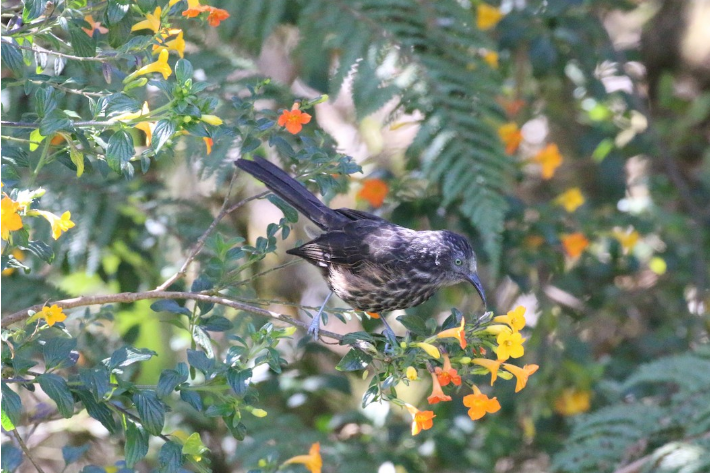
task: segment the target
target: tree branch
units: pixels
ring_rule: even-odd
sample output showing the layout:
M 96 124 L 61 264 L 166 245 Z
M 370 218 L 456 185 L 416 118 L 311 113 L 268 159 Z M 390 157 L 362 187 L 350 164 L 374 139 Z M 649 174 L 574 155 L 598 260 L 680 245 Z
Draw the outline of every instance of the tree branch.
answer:
M 45 305 L 56 305 L 64 310 L 78 307 L 116 303 L 129 303 L 149 299 L 170 299 L 175 300 L 184 299 L 217 304 L 274 319 L 279 320 L 294 326 L 307 329 L 309 324 L 292 318 L 286 315 L 222 297 L 198 293 L 154 290 L 143 292 L 133 293 L 129 292 L 94 296 L 86 296 L 49 302 L 45 304 L 38 304 L 3 317 L 0 326 L 4 328 L 9 325 L 27 319 L 29 311 L 39 312 Z M 343 340 L 342 335 L 328 331 L 320 330 L 320 335 L 336 340 Z

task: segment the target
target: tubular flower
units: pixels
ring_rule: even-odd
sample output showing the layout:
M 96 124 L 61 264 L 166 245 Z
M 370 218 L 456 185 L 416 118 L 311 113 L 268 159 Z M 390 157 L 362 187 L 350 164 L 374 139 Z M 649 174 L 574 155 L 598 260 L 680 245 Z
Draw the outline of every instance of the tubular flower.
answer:
M 558 413 L 565 416 L 573 416 L 577 414 L 587 412 L 590 408 L 590 399 L 591 395 L 589 390 L 579 390 L 575 388 L 565 389 L 554 401 L 554 410 Z
M 498 371 L 502 363 L 502 360 L 493 360 L 482 358 L 475 358 L 470 363 L 481 366 L 489 370 L 491 374 L 491 387 L 497 378 Z
M 75 226 L 75 223 L 70 219 L 71 215 L 69 211 L 65 212 L 59 217 L 52 213 L 47 211 L 35 211 L 40 215 L 46 219 L 50 223 L 52 230 L 52 237 L 56 240 L 60 237 L 62 233 L 67 231 Z
M 502 333 L 512 333 L 513 331 L 508 325 L 496 324 L 486 327 L 485 332 L 496 336 L 501 334 Z
M 462 317 L 460 326 L 455 328 L 444 330 L 437 334 L 437 338 L 455 338 L 459 340 L 460 347 L 464 350 L 467 346 L 467 341 L 465 337 L 465 319 Z
M 278 125 L 286 128 L 291 134 L 298 134 L 302 129 L 303 124 L 309 123 L 311 119 L 311 115 L 298 110 L 299 104 L 295 103 L 290 110 L 284 110 L 278 119 Z
M 473 386 L 474 394 L 466 395 L 463 399 L 464 406 L 469 407 L 468 415 L 473 420 L 477 420 L 483 417 L 487 413 L 496 413 L 501 407 L 496 397 L 489 399 L 487 395 L 482 394 L 480 390 L 475 385 Z
M 496 26 L 498 22 L 502 19 L 503 15 L 498 8 L 482 3 L 477 8 L 477 25 L 480 30 L 487 30 L 492 28 Z
M 435 368 L 435 373 L 438 380 L 441 386 L 445 386 L 451 383 L 457 386 L 461 385 L 461 377 L 458 375 L 457 370 L 452 368 L 448 354 L 444 353 L 444 363 L 443 370 L 440 366 Z
M 526 310 L 524 306 L 518 306 L 510 311 L 504 316 L 498 316 L 493 319 L 494 322 L 504 323 L 508 325 L 515 331 L 519 331 L 523 329 L 526 325 L 526 321 L 524 315 Z
M 188 18 L 193 18 L 199 16 L 201 13 L 208 12 L 207 20 L 209 25 L 214 27 L 219 26 L 219 24 L 230 16 L 226 10 L 206 5 L 200 5 L 198 0 L 188 0 L 188 9 L 183 12 L 182 15 Z
M 14 201 L 6 195 L 0 202 L 1 212 L 1 236 L 3 240 L 9 240 L 9 232 L 19 230 L 24 227 L 21 217 L 17 213 L 21 206 L 20 204 Z
M 543 179 L 547 180 L 552 178 L 556 170 L 562 163 L 563 159 L 556 144 L 549 144 L 536 155 L 533 159 L 533 161 L 539 164 L 542 170 L 541 173 Z
M 578 187 L 574 187 L 569 189 L 555 199 L 554 203 L 563 207 L 568 213 L 572 213 L 579 207 L 584 204 L 585 200 L 583 195 Z
M 357 198 L 367 201 L 372 207 L 377 208 L 381 207 L 389 190 L 387 183 L 381 179 L 373 178 L 371 179 L 366 179 L 362 181 L 362 187 L 357 194 Z
M 506 370 L 515 376 L 517 381 L 515 391 L 517 393 L 525 387 L 529 377 L 538 370 L 539 366 L 535 364 L 527 365 L 522 368 L 508 363 L 502 363 Z
M 53 326 L 56 322 L 62 322 L 67 319 L 67 315 L 62 312 L 64 311 L 55 304 L 50 307 L 44 306 L 38 314 L 38 318 L 44 318 L 49 326 Z
M 405 407 L 409 412 L 412 416 L 412 435 L 417 435 L 423 430 L 429 430 L 433 425 L 433 418 L 436 417 L 432 411 L 421 411 L 415 407 L 409 404 L 405 404 Z
M 577 233 L 567 234 L 562 236 L 561 239 L 564 250 L 567 255 L 573 259 L 577 259 L 584 251 L 588 247 L 589 243 L 588 239 L 580 232 L 575 232 Z
M 522 345 L 525 340 L 520 333 L 516 332 L 511 333 L 509 332 L 502 332 L 497 338 L 498 347 L 496 352 L 499 360 L 503 361 L 509 358 L 518 358 L 522 357 L 524 353 L 524 349 Z
M 226 10 L 218 8 L 211 7 L 207 18 L 209 26 L 216 27 L 223 21 L 227 19 L 230 15 Z
M 213 139 L 209 137 L 204 137 L 203 139 L 205 143 L 206 147 L 206 151 L 208 155 L 211 154 L 213 143 Z
M 422 342 L 418 342 L 420 343 L 412 344 L 412 346 L 416 346 L 420 348 L 426 352 L 427 354 L 433 358 L 438 359 L 440 358 L 440 353 L 438 349 L 434 346 L 428 343 Z
M 205 122 L 211 125 L 217 126 L 222 125 L 223 122 L 222 119 L 215 115 L 209 115 L 203 114 L 200 119 Z
M 91 15 L 84 16 L 84 20 L 92 26 L 89 28 L 81 28 L 89 37 L 93 36 L 94 31 L 98 30 L 102 34 L 108 33 L 108 28 L 102 26 L 100 22 L 94 21 L 93 16 Z
M 613 237 L 617 239 L 622 247 L 624 251 L 628 251 L 634 248 L 638 241 L 640 236 L 638 232 L 632 229 L 631 231 L 625 231 L 617 230 L 612 233 Z
M 437 377 L 434 373 L 431 373 L 433 386 L 432 393 L 427 399 L 429 404 L 436 404 L 442 402 L 451 401 L 452 398 L 444 393 Z
M 163 48 L 159 53 L 158 60 L 135 71 L 124 79 L 124 83 L 128 83 L 136 77 L 156 72 L 161 73 L 166 80 L 172 74 L 172 70 L 168 63 L 169 53 L 167 49 Z
M 184 52 L 186 44 L 184 38 L 184 32 L 180 29 L 170 29 L 165 32 L 161 33 L 161 45 L 153 45 L 153 54 L 157 54 L 164 48 L 175 51 L 177 52 L 180 58 L 184 58 Z M 176 35 L 174 39 L 166 41 L 167 38 L 174 35 Z
M 417 370 L 413 366 L 409 366 L 406 370 L 406 376 L 408 380 L 413 381 L 417 380 L 418 379 L 418 375 Z
M 515 122 L 511 122 L 501 125 L 498 129 L 498 133 L 501 140 L 505 147 L 506 153 L 511 155 L 516 152 L 523 139 L 522 133 Z
M 301 455 L 293 457 L 285 461 L 283 464 L 303 464 L 310 473 L 321 473 L 322 465 L 322 458 L 320 454 L 320 443 L 316 442 L 311 447 L 308 455 Z
M 160 6 L 158 6 L 153 13 L 146 13 L 146 19 L 135 24 L 131 29 L 132 32 L 144 29 L 149 29 L 156 33 L 160 30 L 161 16 L 162 10 Z

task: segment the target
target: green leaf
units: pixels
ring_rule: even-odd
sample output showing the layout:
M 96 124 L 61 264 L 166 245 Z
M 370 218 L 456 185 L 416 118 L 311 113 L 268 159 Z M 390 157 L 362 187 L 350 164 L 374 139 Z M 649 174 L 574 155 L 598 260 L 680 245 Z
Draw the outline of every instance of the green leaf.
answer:
M 173 392 L 178 385 L 187 380 L 187 375 L 184 375 L 174 370 L 167 369 L 162 371 L 156 388 L 157 397 L 163 398 Z
M 100 368 L 88 369 L 81 369 L 79 372 L 79 378 L 84 385 L 91 393 L 96 401 L 101 401 L 104 397 L 111 389 L 109 382 L 110 380 L 108 370 L 104 367 L 98 367 Z
M 364 394 L 362 400 L 362 407 L 363 409 L 373 402 L 378 398 L 379 392 L 379 388 L 376 384 L 371 386 L 370 386 Z
M 138 412 L 142 424 L 146 431 L 153 435 L 160 435 L 165 421 L 165 406 L 159 399 L 154 391 L 148 390 L 143 390 L 134 394 L 132 398 Z
M 142 350 L 131 346 L 125 346 L 116 350 L 112 355 L 107 365 L 111 371 L 119 367 L 125 367 L 137 362 L 145 361 L 157 355 L 157 353 L 151 350 L 143 348 Z
M 420 335 L 426 336 L 430 334 L 430 332 L 427 328 L 424 321 L 421 317 L 414 315 L 405 315 L 397 317 L 397 320 L 404 325 L 407 330 L 413 333 Z
M 79 460 L 90 448 L 90 444 L 88 443 L 77 447 L 69 445 L 65 445 L 62 449 L 62 454 L 65 464 L 68 465 L 73 463 Z
M 85 389 L 79 389 L 75 391 L 77 396 L 84 405 L 88 414 L 93 418 L 97 420 L 107 429 L 109 433 L 114 434 L 118 431 L 117 426 L 111 410 L 104 402 L 97 402 L 93 396 L 92 393 Z
M 200 437 L 199 433 L 193 432 L 188 438 L 185 442 L 182 448 L 182 454 L 187 455 L 201 456 L 210 450 L 205 446 Z
M 3 381 L 1 387 L 2 397 L 2 427 L 8 431 L 13 430 L 20 422 L 22 411 L 21 397 L 16 393 Z
M 252 137 L 247 137 L 242 144 L 241 149 L 241 153 L 245 154 L 251 152 L 255 150 L 261 146 L 261 142 L 259 139 Z
M 51 369 L 61 367 L 66 367 L 73 366 L 76 362 L 70 358 L 71 351 L 76 347 L 77 340 L 73 338 L 56 337 L 48 340 L 42 347 L 42 351 L 45 361 L 46 369 Z
M 193 67 L 189 61 L 185 59 L 179 59 L 176 63 L 174 71 L 175 73 L 176 79 L 179 85 L 183 86 L 187 80 L 192 78 L 193 74 Z
M 76 176 L 80 178 L 84 171 L 84 155 L 79 149 L 72 145 L 70 145 L 69 150 L 70 158 L 72 162 L 73 162 L 77 169 Z
M 200 325 L 204 331 L 223 332 L 229 330 L 233 327 L 232 323 L 226 318 L 222 316 L 217 315 L 213 315 L 205 319 L 200 319 Z
M 165 299 L 167 300 L 160 300 L 153 303 L 150 307 L 152 311 L 159 312 L 167 312 L 189 316 L 191 316 L 191 311 L 188 309 L 179 305 L 175 300 Z
M 183 463 L 182 450 L 182 446 L 177 443 L 172 441 L 167 441 L 161 448 L 158 459 L 160 466 L 159 472 L 164 473 L 179 473 L 181 467 Z
M 121 173 L 124 166 L 128 164 L 130 159 L 134 156 L 135 150 L 132 137 L 126 130 L 119 130 L 109 139 L 106 151 L 106 159 L 107 163 L 112 170 L 118 173 Z
M 41 134 L 39 128 L 33 130 L 30 134 L 29 139 L 30 140 L 29 149 L 30 151 L 34 151 L 38 149 L 39 145 L 45 138 L 45 136 Z
M 193 339 L 198 346 L 204 349 L 206 354 L 208 358 L 214 358 L 214 351 L 212 345 L 211 340 L 209 336 L 201 327 L 197 325 L 193 327 L 193 331 L 192 333 Z
M 187 349 L 187 358 L 189 365 L 207 374 L 211 373 L 214 368 L 214 359 L 208 358 L 206 354 L 201 351 Z
M 20 50 L 16 47 L 17 43 L 13 37 L 1 42 L 1 54 L 3 63 L 9 67 L 17 79 L 24 76 L 25 69 L 24 68 L 24 62 Z
M 238 370 L 230 368 L 227 373 L 227 380 L 230 386 L 233 390 L 238 396 L 242 397 L 246 394 L 250 380 L 252 376 L 252 369 Z
M 56 111 L 45 116 L 40 122 L 39 130 L 42 135 L 46 136 L 50 136 L 58 131 L 71 129 L 71 123 L 62 112 Z
M 26 24 L 39 17 L 43 14 L 46 8 L 47 0 L 24 0 L 23 20 Z M 4 61 L 4 55 L 3 58 Z
M 202 411 L 203 407 L 202 399 L 198 392 L 189 390 L 180 390 L 180 398 L 185 402 L 192 406 L 192 407 L 198 411 Z
M 28 251 L 45 262 L 49 264 L 53 262 L 55 256 L 53 251 L 51 247 L 42 241 L 37 240 L 35 241 L 29 241 L 28 244 L 20 247 L 22 249 Z
M 65 379 L 55 374 L 45 373 L 36 378 L 40 386 L 47 395 L 55 402 L 60 413 L 64 418 L 68 418 L 72 417 L 74 409 L 74 399 Z
M 21 449 L 16 447 L 9 442 L 2 443 L 0 458 L 0 467 L 2 471 L 12 473 L 19 468 L 23 461 L 23 455 Z
M 164 119 L 157 122 L 153 131 L 153 137 L 151 147 L 157 152 L 161 149 L 166 142 L 173 136 L 177 128 L 176 124 L 170 120 Z
M 337 370 L 342 371 L 356 371 L 365 369 L 369 365 L 373 357 L 357 349 L 351 349 L 341 360 L 336 367 Z
M 107 23 L 109 25 L 115 25 L 123 19 L 127 12 L 131 4 L 128 2 L 117 0 L 109 0 L 106 13 Z
M 286 219 L 290 222 L 294 223 L 298 221 L 298 212 L 294 208 L 279 197 L 273 194 L 271 194 L 266 197 L 270 202 L 279 208 L 283 213 Z
M 247 431 L 246 425 L 239 421 L 235 421 L 234 416 L 230 416 L 224 419 L 227 426 L 233 436 L 237 440 L 242 441 L 246 437 Z
M 146 456 L 149 448 L 149 436 L 145 431 L 145 430 L 137 426 L 132 422 L 127 422 L 126 432 L 125 455 L 126 464 L 129 468 L 133 468 L 136 464 Z
M 71 41 L 71 45 L 76 55 L 82 57 L 94 57 L 96 54 L 96 43 L 94 39 L 86 34 L 81 28 L 73 24 L 69 24 L 69 32 Z

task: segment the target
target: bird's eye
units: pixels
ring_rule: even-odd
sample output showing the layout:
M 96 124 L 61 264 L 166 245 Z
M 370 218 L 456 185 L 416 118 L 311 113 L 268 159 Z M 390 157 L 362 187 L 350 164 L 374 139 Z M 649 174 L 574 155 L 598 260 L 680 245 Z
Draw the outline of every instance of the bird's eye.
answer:
M 461 259 L 457 258 L 455 261 L 455 265 L 457 266 L 461 266 L 463 265 L 463 261 Z

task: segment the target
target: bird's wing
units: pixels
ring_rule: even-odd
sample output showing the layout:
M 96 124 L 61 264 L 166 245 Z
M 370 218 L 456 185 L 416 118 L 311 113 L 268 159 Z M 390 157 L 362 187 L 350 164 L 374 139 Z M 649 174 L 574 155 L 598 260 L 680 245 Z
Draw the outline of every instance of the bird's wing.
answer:
M 334 209 L 336 212 L 352 220 L 369 220 L 389 223 L 384 219 L 373 214 L 366 212 L 353 209 L 345 208 Z
M 299 247 L 287 251 L 287 253 L 301 257 L 318 266 L 326 266 L 333 264 L 351 266 L 358 264 L 362 259 L 367 257 L 367 246 L 363 244 L 362 240 L 353 236 L 342 230 L 332 230 L 322 234 L 316 238 Z

